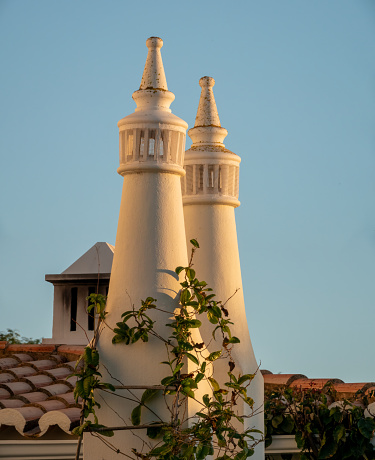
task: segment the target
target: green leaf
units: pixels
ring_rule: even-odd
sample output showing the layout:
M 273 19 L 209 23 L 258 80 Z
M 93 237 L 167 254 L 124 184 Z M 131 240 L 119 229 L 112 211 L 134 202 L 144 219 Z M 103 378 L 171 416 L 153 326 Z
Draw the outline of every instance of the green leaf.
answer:
M 187 289 L 185 289 L 181 291 L 180 300 L 181 304 L 186 304 L 190 298 L 191 296 L 190 291 Z
M 345 427 L 343 424 L 339 424 L 341 425 L 336 426 L 334 430 L 333 435 L 334 440 L 338 443 L 339 442 L 341 438 L 345 437 L 346 432 Z
M 196 460 L 204 460 L 209 454 L 211 449 L 211 445 L 207 443 L 201 443 L 197 446 L 196 451 Z
M 194 247 L 199 248 L 199 244 L 196 239 L 191 239 L 190 242 Z
M 125 342 L 126 345 L 128 345 L 130 341 L 129 337 L 125 337 L 122 335 L 116 334 L 112 339 L 112 343 L 115 344 L 123 342 Z
M 156 427 L 151 427 L 147 428 L 147 436 L 152 439 L 157 439 L 162 434 L 163 428 L 160 426 L 154 426 Z M 160 422 L 155 422 L 158 423 Z
M 92 349 L 90 347 L 86 347 L 85 350 L 84 355 L 84 359 L 87 364 L 92 364 Z
M 156 457 L 158 457 L 166 454 L 172 450 L 172 445 L 167 444 L 163 444 L 163 445 L 152 450 L 149 455 Z
M 179 350 L 188 351 L 194 350 L 194 348 L 189 342 L 179 341 L 178 343 L 178 347 L 181 349 Z
M 303 435 L 304 434 L 300 431 L 297 431 L 296 435 L 295 433 L 295 438 L 297 445 L 297 446 L 299 449 L 303 449 L 305 446 L 305 441 Z
M 78 426 L 76 427 L 72 430 L 72 434 L 77 436 L 81 436 L 83 431 L 82 426 Z
M 158 394 L 160 390 L 154 389 L 146 389 L 141 398 L 141 404 L 144 404 L 149 401 Z
M 184 269 L 184 267 L 180 266 L 178 266 L 175 270 L 175 272 L 178 276 Z
M 198 384 L 204 377 L 205 375 L 202 373 L 198 373 L 195 378 L 195 382 Z
M 214 390 L 215 391 L 221 390 L 220 389 L 220 387 L 217 381 L 213 378 L 212 377 L 208 377 L 208 379 L 210 382 Z
M 240 343 L 240 339 L 236 338 L 238 337 L 232 336 L 229 340 L 228 342 L 233 344 L 236 343 Z
M 283 430 L 286 434 L 291 434 L 294 428 L 294 422 L 291 416 L 289 415 L 287 415 L 279 426 L 279 428 Z
M 222 352 L 221 349 L 220 351 L 216 351 L 211 353 L 206 359 L 211 362 L 214 361 L 219 358 Z
M 212 311 L 217 318 L 221 318 L 222 314 L 221 309 L 217 306 L 213 306 L 212 309 Z M 215 295 L 210 295 L 212 296 L 208 296 L 207 298 L 212 297 Z
M 85 395 L 83 387 L 83 380 L 77 380 L 76 385 L 74 391 L 74 396 L 76 400 L 80 397 L 84 399 L 85 399 Z
M 208 320 L 213 324 L 217 324 L 219 320 L 212 310 L 208 310 L 207 313 Z
M 238 384 L 241 385 L 243 385 L 241 384 L 248 380 L 250 381 L 254 378 L 254 374 L 246 374 L 242 376 L 238 379 Z
M 172 376 L 168 377 L 166 377 L 161 380 L 161 385 L 166 386 L 170 385 L 171 383 L 175 381 L 175 378 Z
M 115 387 L 112 384 L 108 383 L 101 383 L 101 386 L 106 388 L 112 391 L 115 391 Z
M 234 458 L 234 460 L 246 460 L 247 456 L 247 448 L 246 451 L 244 450 L 238 453 Z
M 182 449 L 182 457 L 180 457 L 184 460 L 189 460 L 194 458 L 194 446 L 185 444 Z
M 99 435 L 110 437 L 114 436 L 114 432 L 111 430 L 104 430 L 99 432 L 101 434 Z M 98 431 L 99 428 L 105 428 L 105 425 L 103 425 L 95 423 L 90 425 L 90 429 L 93 431 Z
M 199 362 L 197 358 L 193 355 L 187 352 L 184 354 L 193 362 L 197 365 L 199 365 Z
M 283 416 L 281 415 L 276 415 L 276 416 L 272 418 L 272 425 L 275 429 L 276 428 L 283 422 Z
M 369 418 L 363 418 L 358 421 L 358 428 L 360 432 L 365 438 L 370 439 L 372 438 L 374 433 L 375 427 L 375 422 L 372 418 L 368 417 Z
M 203 362 L 201 366 L 201 369 L 200 369 L 202 373 L 204 373 L 206 368 L 206 362 Z
M 140 425 L 141 419 L 141 405 L 137 405 L 133 410 L 131 414 L 131 420 L 133 425 L 135 426 Z
M 197 328 L 201 327 L 202 324 L 201 321 L 197 320 L 198 319 L 195 319 L 187 321 L 187 323 L 190 329 L 191 328 Z
M 181 390 L 181 392 L 189 397 L 193 398 L 194 399 L 195 399 L 195 395 L 193 391 L 192 391 L 190 387 L 186 386 L 186 387 L 184 386 Z
M 99 353 L 96 349 L 92 349 L 92 364 L 95 368 L 96 367 L 99 365 Z
M 121 316 L 121 318 L 134 316 L 134 314 L 133 310 L 127 310 L 129 311 L 125 311 Z
M 158 300 L 152 297 L 147 297 L 145 301 L 146 304 L 152 304 L 150 303 L 154 302 Z
M 184 363 L 179 363 L 173 371 L 173 375 L 175 375 L 179 372 L 182 367 L 183 367 Z
M 204 395 L 202 399 L 203 399 L 203 401 L 204 405 L 208 407 L 210 404 L 210 398 L 207 394 L 205 395 Z
M 336 452 L 338 447 L 337 443 L 333 440 L 329 440 L 323 445 L 319 451 L 318 458 L 320 460 L 331 458 Z
M 191 268 L 187 268 L 189 269 L 186 269 L 186 274 L 189 280 L 191 281 L 195 279 L 195 270 Z
M 83 381 L 83 390 L 85 398 L 88 398 L 92 390 L 92 388 L 94 381 L 94 377 L 92 376 L 88 376 L 90 377 L 86 377 Z

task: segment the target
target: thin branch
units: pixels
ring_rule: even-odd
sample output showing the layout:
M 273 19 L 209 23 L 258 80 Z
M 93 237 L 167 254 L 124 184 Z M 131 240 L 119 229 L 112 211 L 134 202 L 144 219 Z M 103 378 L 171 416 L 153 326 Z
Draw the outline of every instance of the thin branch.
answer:
M 88 343 L 90 341 L 85 329 L 75 320 L 72 318 L 71 318 L 73 322 L 77 324 L 75 325 L 78 325 L 83 331 L 86 337 Z
M 114 388 L 119 390 L 123 389 L 124 390 L 148 389 L 163 390 L 176 390 L 176 387 L 174 386 L 153 385 L 118 385 L 120 386 L 115 385 Z M 99 385 L 98 389 L 103 389 L 108 387 L 103 387 Z
M 159 427 L 168 426 L 168 425 L 161 423 L 157 423 L 159 424 L 150 424 L 131 426 L 122 426 L 108 427 L 98 428 L 94 430 L 90 429 L 86 430 L 89 431 L 96 432 L 115 431 L 134 430 L 141 429 L 145 429 Z
M 113 451 L 118 454 L 120 454 L 132 460 L 136 460 L 132 457 L 126 454 L 119 449 L 117 448 L 106 439 L 101 436 L 101 435 L 97 433 L 91 432 L 91 435 L 98 438 L 101 441 L 109 448 Z
M 237 288 L 233 294 L 221 305 L 224 307 L 225 307 L 225 306 L 231 298 L 233 298 L 240 289 L 241 288 Z

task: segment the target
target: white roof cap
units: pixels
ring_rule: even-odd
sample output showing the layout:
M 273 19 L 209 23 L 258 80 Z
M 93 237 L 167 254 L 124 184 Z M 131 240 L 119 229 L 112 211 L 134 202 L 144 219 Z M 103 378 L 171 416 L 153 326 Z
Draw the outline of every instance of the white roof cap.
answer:
M 104 242 L 98 242 L 93 246 L 77 260 L 65 270 L 61 274 L 68 274 L 72 275 L 83 274 L 111 273 L 112 261 L 113 263 L 114 246 Z

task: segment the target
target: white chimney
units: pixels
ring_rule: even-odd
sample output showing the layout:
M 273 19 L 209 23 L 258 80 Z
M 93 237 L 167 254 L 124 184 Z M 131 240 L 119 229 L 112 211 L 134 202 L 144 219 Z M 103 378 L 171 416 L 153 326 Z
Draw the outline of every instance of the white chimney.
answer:
M 193 142 L 191 148 L 185 152 L 184 166 L 187 174 L 182 181 L 182 187 L 185 223 L 187 241 L 194 238 L 198 240 L 200 247 L 195 256 L 194 267 L 200 280 L 206 281 L 216 295 L 216 300 L 228 301 L 225 306 L 229 313 L 229 318 L 233 321 L 232 334 L 240 339 L 241 343 L 234 346 L 232 352 L 237 365 L 235 371 L 245 374 L 255 373 L 258 368 L 251 342 L 247 323 L 243 293 L 234 209 L 241 204 L 238 200 L 239 188 L 239 169 L 240 157 L 226 148 L 223 141 L 227 134 L 227 130 L 221 127 L 213 92 L 215 81 L 212 77 L 202 77 L 199 82 L 202 89 L 194 128 L 190 129 L 188 133 Z M 259 369 L 247 392 L 255 401 L 254 408 L 258 413 L 245 422 L 246 428 L 253 427 L 263 432 L 263 378 Z M 217 360 L 214 377 L 223 385 L 228 379 L 228 362 Z M 205 329 L 204 324 L 201 329 L 202 338 L 206 344 L 211 341 L 211 328 Z M 256 447 L 254 459 L 264 459 L 264 442 Z
M 161 379 L 167 375 L 166 366 L 159 364 L 167 359 L 165 344 L 151 336 L 148 343 L 138 342 L 128 346 L 122 343 L 112 344 L 113 331 L 123 312 L 141 306 L 141 301 L 150 296 L 157 299 L 157 305 L 171 313 L 167 314 L 154 311 L 151 316 L 156 322 L 156 330 L 166 338 L 172 331 L 164 326 L 178 304 L 180 286 L 178 277 L 173 270 L 178 266 L 187 266 L 187 255 L 180 178 L 185 174 L 183 164 L 187 123 L 173 114 L 169 107 L 175 96 L 168 90 L 160 50 L 164 42 L 158 37 L 151 37 L 146 42 L 148 54 L 140 88 L 132 94 L 137 106 L 135 112 L 119 121 L 120 149 L 120 166 L 117 171 L 124 177 L 123 189 L 107 307 L 108 316 L 98 343 L 103 381 L 119 385 L 160 385 Z M 109 426 L 131 425 L 130 416 L 132 409 L 138 404 L 98 391 L 98 402 L 102 405 L 98 412 L 99 423 Z M 108 441 L 127 455 L 133 455 L 130 448 L 141 450 L 142 444 L 138 435 L 147 439 L 145 430 L 138 430 L 135 437 L 131 431 L 117 431 Z M 92 460 L 119 458 L 118 454 L 89 434 L 84 436 L 84 458 Z M 156 412 L 167 420 L 171 417 L 165 406 L 164 398 L 160 398 L 160 404 L 154 407 Z M 155 421 L 155 416 L 144 411 L 143 423 Z M 129 398 L 129 392 L 120 390 L 120 394 Z M 144 390 L 134 390 L 139 397 Z

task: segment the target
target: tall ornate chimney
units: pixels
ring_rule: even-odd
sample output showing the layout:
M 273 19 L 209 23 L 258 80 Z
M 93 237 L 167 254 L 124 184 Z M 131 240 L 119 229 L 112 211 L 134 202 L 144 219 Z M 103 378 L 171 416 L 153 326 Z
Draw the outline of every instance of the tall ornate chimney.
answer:
M 187 266 L 187 255 L 180 178 L 185 174 L 183 164 L 187 123 L 173 114 L 169 107 L 175 96 L 168 90 L 160 50 L 164 42 L 158 37 L 151 37 L 146 42 L 148 54 L 140 88 L 132 94 L 137 106 L 135 112 L 119 121 L 120 149 L 120 165 L 118 171 L 124 179 L 117 234 L 108 296 L 106 324 L 101 333 L 98 344 L 103 380 L 118 385 L 159 385 L 165 374 L 165 367 L 159 363 L 167 358 L 165 345 L 160 341 L 151 336 L 148 345 L 140 342 L 127 346 L 122 343 L 112 345 L 113 329 L 124 311 L 131 310 L 133 303 L 137 309 L 141 306 L 141 300 L 149 296 L 156 298 L 159 305 L 172 314 L 178 304 L 179 280 L 173 269 L 180 265 Z M 102 392 L 98 392 L 98 401 L 101 405 L 98 415 L 100 423 L 109 426 L 130 424 L 130 414 L 136 403 Z M 85 434 L 84 447 L 85 459 L 96 460 L 118 458 L 117 453 L 92 436 Z M 109 439 L 110 443 L 130 456 L 132 447 L 142 450 L 142 442 L 129 431 L 116 431 L 114 437 Z M 153 318 L 156 329 L 161 335 L 168 337 L 170 330 L 164 326 L 169 316 L 155 311 Z M 153 408 L 162 417 L 169 418 L 163 400 Z M 146 410 L 141 423 L 150 422 L 156 418 L 147 418 Z M 144 390 L 134 390 L 139 397 Z M 123 390 L 123 396 L 129 398 L 129 394 Z

